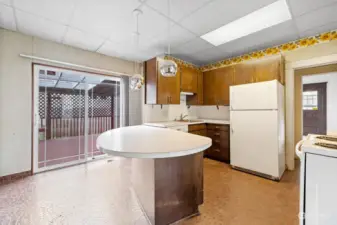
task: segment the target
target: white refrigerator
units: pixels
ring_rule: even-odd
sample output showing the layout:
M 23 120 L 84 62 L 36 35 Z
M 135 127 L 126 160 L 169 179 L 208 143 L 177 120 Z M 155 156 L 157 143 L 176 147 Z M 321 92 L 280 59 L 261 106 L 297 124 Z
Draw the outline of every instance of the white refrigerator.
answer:
M 238 85 L 230 87 L 230 124 L 231 128 L 230 137 L 230 160 L 233 168 L 241 170 L 275 180 L 280 179 L 285 170 L 285 130 L 284 107 L 284 87 L 276 80 L 249 84 Z

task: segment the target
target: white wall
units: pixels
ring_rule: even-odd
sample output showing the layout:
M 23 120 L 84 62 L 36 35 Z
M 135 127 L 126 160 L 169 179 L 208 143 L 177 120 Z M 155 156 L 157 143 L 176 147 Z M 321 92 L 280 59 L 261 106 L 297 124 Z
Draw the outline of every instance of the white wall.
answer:
M 337 132 L 337 72 L 331 72 L 333 73 L 320 74 L 305 76 L 303 76 L 302 80 L 303 84 L 307 84 L 318 83 L 327 82 L 327 132 Z
M 61 61 L 109 70 L 133 74 L 135 66 L 133 62 L 107 56 L 52 42 L 6 30 L 0 28 L 0 176 L 22 172 L 31 170 L 32 132 L 32 63 L 37 61 L 26 59 L 19 56 L 20 53 L 44 57 Z
M 229 120 L 230 118 L 229 106 L 219 106 L 219 108 L 218 110 L 216 106 L 199 106 L 197 110 L 197 114 L 198 118 L 207 119 L 212 119 L 225 120 Z
M 229 120 L 229 107 L 225 106 L 219 106 L 219 109 L 216 108 L 216 106 L 191 106 L 189 109 L 186 104 L 186 96 L 181 94 L 181 100 L 180 105 L 162 105 L 162 109 L 160 105 L 143 105 L 143 122 L 148 122 L 171 121 L 175 119 L 179 119 L 180 115 L 188 115 L 187 119 L 210 119 Z

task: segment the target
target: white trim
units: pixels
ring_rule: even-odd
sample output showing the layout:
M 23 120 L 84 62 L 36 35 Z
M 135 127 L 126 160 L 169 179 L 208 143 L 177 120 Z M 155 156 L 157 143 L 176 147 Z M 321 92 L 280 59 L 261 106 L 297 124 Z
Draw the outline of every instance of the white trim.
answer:
M 62 72 L 63 71 L 72 71 L 73 73 L 77 73 L 81 75 L 93 76 L 94 75 L 99 77 L 103 77 L 108 79 L 117 81 L 121 84 L 123 80 L 119 77 L 113 77 L 108 75 L 104 75 L 87 72 L 81 72 L 75 71 L 71 69 L 61 68 L 56 68 L 52 66 L 34 65 L 33 72 L 34 72 L 33 77 L 34 82 L 33 91 L 34 104 L 33 109 L 33 154 L 33 174 L 37 173 L 55 169 L 83 163 L 93 160 L 89 155 L 88 150 L 88 136 L 87 134 L 89 129 L 88 116 L 88 91 L 85 92 L 86 105 L 85 109 L 86 116 L 85 121 L 86 121 L 84 133 L 85 138 L 84 145 L 84 151 L 85 159 L 80 159 L 80 153 L 78 160 L 73 161 L 65 163 L 61 163 L 54 165 L 46 166 L 46 162 L 52 161 L 60 159 L 74 157 L 78 155 L 48 160 L 44 159 L 43 161 L 38 162 L 39 146 L 39 101 L 39 70 L 43 69 L 47 70 L 51 68 L 54 70 Z M 99 158 L 106 157 L 106 154 L 100 156 L 95 156 L 94 159 Z M 40 162 L 44 163 L 44 167 L 39 168 L 38 166 Z M 120 99 L 121 103 L 124 97 L 124 95 L 122 99 L 122 96 Z M 80 149 L 83 146 L 79 145 L 79 146 Z M 87 87 L 87 81 L 86 84 L 86 89 Z M 47 149 L 45 146 L 45 150 Z M 46 130 L 45 135 L 46 137 Z M 46 158 L 46 151 L 45 156 Z
M 296 157 L 295 148 L 295 144 L 296 146 L 295 139 L 296 134 L 295 131 L 295 122 L 296 118 L 295 111 L 295 79 L 296 73 L 295 75 L 295 70 L 320 66 L 323 66 L 337 63 L 337 54 L 332 54 L 330 55 L 316 57 L 304 60 L 300 60 L 292 62 L 287 62 L 285 70 L 286 80 L 286 162 L 288 170 L 293 170 L 295 167 L 295 155 Z
M 108 70 L 92 67 L 76 64 L 60 61 L 46 58 L 29 55 L 23 54 L 19 54 L 20 57 L 26 58 L 38 60 L 47 62 L 52 63 L 68 66 L 75 67 L 88 70 L 95 71 L 101 73 L 109 74 L 117 76 L 132 76 L 132 75 L 124 73 Z
M 290 69 L 294 70 L 298 69 L 309 68 L 318 66 L 322 66 L 332 64 L 337 63 L 337 54 L 333 54 L 331 55 L 323 56 L 309 59 L 292 62 L 287 64 L 286 69 Z

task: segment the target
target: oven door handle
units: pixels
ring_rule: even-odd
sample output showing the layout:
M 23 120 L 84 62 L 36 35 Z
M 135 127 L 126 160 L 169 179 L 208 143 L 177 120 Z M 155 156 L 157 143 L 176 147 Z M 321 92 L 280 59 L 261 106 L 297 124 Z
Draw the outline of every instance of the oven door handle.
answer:
M 301 149 L 302 145 L 305 140 L 302 140 L 298 142 L 295 147 L 296 154 L 302 161 L 303 155 L 303 153 Z

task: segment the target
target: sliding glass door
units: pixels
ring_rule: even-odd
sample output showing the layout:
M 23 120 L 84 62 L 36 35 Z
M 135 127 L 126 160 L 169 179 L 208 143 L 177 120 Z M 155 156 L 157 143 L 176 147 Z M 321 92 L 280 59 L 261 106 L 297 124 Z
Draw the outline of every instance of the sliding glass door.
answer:
M 104 77 L 80 72 L 68 71 L 42 66 L 34 66 L 34 149 L 33 153 L 34 163 L 34 172 L 38 172 L 56 168 L 85 162 L 98 157 L 104 157 L 104 154 L 96 148 L 96 140 L 98 135 L 103 132 L 121 126 L 120 114 L 122 97 L 120 93 L 120 79 L 116 78 Z

